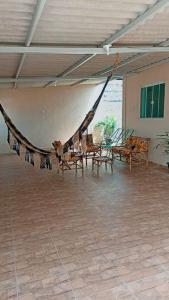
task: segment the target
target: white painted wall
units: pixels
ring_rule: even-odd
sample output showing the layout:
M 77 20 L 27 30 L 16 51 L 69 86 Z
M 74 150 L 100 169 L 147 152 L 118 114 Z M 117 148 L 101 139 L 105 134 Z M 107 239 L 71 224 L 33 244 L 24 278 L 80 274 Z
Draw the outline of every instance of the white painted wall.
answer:
M 167 64 L 162 64 L 147 70 L 137 75 L 129 76 L 125 79 L 124 86 L 124 99 L 125 103 L 123 117 L 124 115 L 124 123 L 127 128 L 131 128 L 135 129 L 135 135 L 149 137 L 152 139 L 150 150 L 150 160 L 157 163 L 165 165 L 168 160 L 169 162 L 169 157 L 165 154 L 162 147 L 155 151 L 154 146 L 158 143 L 156 138 L 158 134 L 162 133 L 165 131 L 169 131 L 169 63 Z M 140 119 L 140 99 L 141 87 L 151 84 L 159 83 L 160 82 L 166 82 L 165 97 L 165 114 L 164 118 L 154 119 Z
M 39 147 L 46 148 L 51 148 L 51 142 L 57 139 L 65 142 L 74 132 L 78 127 L 86 114 L 97 98 L 102 88 L 102 85 L 95 86 L 89 85 L 83 85 L 85 86 L 69 87 L 65 87 L 35 88 L 13 89 L 0 89 L 0 102 L 16 126 L 31 142 Z M 10 152 L 8 145 L 6 141 L 7 133 L 3 118 L 0 113 L 0 153 L 6 153 Z

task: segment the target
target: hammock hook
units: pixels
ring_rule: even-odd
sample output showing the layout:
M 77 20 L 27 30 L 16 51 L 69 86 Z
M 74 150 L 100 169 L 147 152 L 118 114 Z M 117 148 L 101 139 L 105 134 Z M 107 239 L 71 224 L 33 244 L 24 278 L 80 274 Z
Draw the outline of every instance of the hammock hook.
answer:
M 111 44 L 106 44 L 108 45 L 104 45 L 103 48 L 108 56 L 110 54 L 110 50 Z

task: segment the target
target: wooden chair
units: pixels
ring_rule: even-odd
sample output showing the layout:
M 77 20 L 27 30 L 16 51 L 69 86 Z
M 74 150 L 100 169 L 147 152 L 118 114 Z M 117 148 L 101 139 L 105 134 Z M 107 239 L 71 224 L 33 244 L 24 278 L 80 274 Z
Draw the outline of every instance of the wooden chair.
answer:
M 130 167 L 130 171 L 132 170 L 132 166 L 135 162 L 135 164 L 146 163 L 147 166 L 148 164 L 148 152 L 149 148 L 150 138 L 147 138 L 135 136 L 130 136 L 126 141 L 126 142 L 124 145 L 120 146 L 116 146 L 112 147 L 112 153 L 114 157 L 114 158 L 118 159 L 122 161 L 128 162 Z
M 78 154 L 74 152 L 72 152 L 68 153 L 64 158 L 64 155 L 61 161 L 60 165 L 62 172 L 66 171 L 67 170 L 71 170 L 75 169 L 76 174 L 77 172 L 78 171 L 76 170 L 81 169 L 82 173 L 83 176 L 83 156 L 82 154 Z
M 82 136 L 82 146 L 83 158 L 84 156 L 86 163 L 86 167 L 87 165 L 87 161 L 88 159 L 92 159 L 92 157 L 99 156 L 101 155 L 101 146 L 99 145 L 94 144 L 93 142 L 93 138 L 92 134 L 87 134 Z
M 60 141 L 54 141 L 53 144 L 55 151 L 56 157 L 58 158 L 59 162 L 59 169 L 63 172 L 66 170 L 70 170 L 75 169 L 75 170 L 77 174 L 77 170 L 80 169 L 82 170 L 82 176 L 83 174 L 83 154 L 79 152 L 75 152 L 71 150 L 63 154 L 63 147 Z

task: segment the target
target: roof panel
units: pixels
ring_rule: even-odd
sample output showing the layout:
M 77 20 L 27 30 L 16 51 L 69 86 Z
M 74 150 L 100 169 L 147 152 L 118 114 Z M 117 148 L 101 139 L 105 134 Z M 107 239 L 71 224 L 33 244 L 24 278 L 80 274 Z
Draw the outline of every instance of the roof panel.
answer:
M 89 0 L 47 0 L 46 4 L 34 35 L 33 39 L 33 43 L 45 44 L 86 45 L 98 45 L 114 33 L 120 29 L 146 10 L 150 6 L 156 2 L 157 0 Z M 7 43 L 24 44 L 31 22 L 37 2 L 37 0 L 2 0 L 0 3 L 0 43 L 4 44 Z M 123 38 L 116 42 L 124 44 L 157 44 L 169 37 L 169 29 L 168 25 L 169 7 L 164 10 L 160 11 L 143 23 L 139 25 Z M 83 57 L 80 55 L 48 55 L 37 54 L 35 55 L 27 55 L 20 76 L 57 76 Z M 70 76 L 89 76 L 114 65 L 116 57 L 111 55 L 98 55 L 70 74 Z M 15 75 L 21 56 L 13 54 L 7 55 L 0 54 L 0 77 L 11 77 Z M 165 53 L 157 53 L 148 55 L 123 67 L 117 69 L 117 73 L 120 75 L 132 70 L 137 69 L 161 59 L 165 59 L 169 54 Z M 42 83 L 23 83 L 25 84 L 18 83 L 19 86 L 41 86 Z M 120 62 L 132 56 L 132 54 L 128 55 L 120 55 Z M 59 81 L 58 84 L 70 84 L 75 81 Z M 91 80 L 86 83 L 91 83 L 95 81 Z
M 118 69 L 118 72 L 121 74 L 125 74 L 131 71 L 133 71 L 139 69 L 143 67 L 146 67 L 155 62 L 159 61 L 163 62 L 164 59 L 169 58 L 169 53 L 158 53 L 154 54 L 149 54 L 125 66 Z
M 49 55 L 46 54 L 42 55 L 27 55 L 20 75 L 23 76 L 38 76 L 53 75 L 55 76 L 61 73 L 71 65 L 76 62 L 76 61 L 82 57 L 81 55 Z
M 130 33 L 120 40 L 119 39 L 119 43 L 134 44 L 142 44 L 144 43 L 157 44 L 169 38 L 169 7 L 165 8 L 162 12 L 160 12 L 153 17 L 153 18 L 148 20 L 143 24 L 139 26 Z
M 8 43 L 13 42 L 17 43 L 19 42 L 24 43 L 27 34 L 31 21 L 36 2 L 36 0 L 10 0 L 6 1 L 0 1 L 0 42 L 3 43 L 7 42 Z
M 48 0 L 36 30 L 33 40 L 34 43 L 55 43 L 60 44 L 64 43 L 71 44 L 99 44 L 105 40 L 111 34 L 125 25 L 132 19 L 136 18 L 138 14 L 144 12 L 148 6 L 156 2 L 156 0 L 140 0 L 136 1 L 132 0 L 123 0 L 119 1 L 115 0 L 105 0 L 107 1 L 97 0 Z
M 3 77 L 13 77 L 16 71 L 17 66 L 19 62 L 20 56 L 21 55 L 13 54 L 0 54 L 0 76 Z

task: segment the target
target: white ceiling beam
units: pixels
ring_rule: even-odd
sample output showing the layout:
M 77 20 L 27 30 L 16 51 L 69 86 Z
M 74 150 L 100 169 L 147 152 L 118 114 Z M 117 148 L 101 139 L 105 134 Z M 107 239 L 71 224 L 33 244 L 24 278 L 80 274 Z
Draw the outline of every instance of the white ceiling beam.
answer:
M 25 46 L 29 47 L 32 41 L 33 37 L 34 34 L 38 23 L 44 8 L 45 4 L 46 4 L 46 0 L 37 0 L 37 4 L 34 12 L 32 20 L 31 25 L 27 34 L 27 36 L 25 42 Z M 26 56 L 24 52 L 21 58 L 20 62 L 17 68 L 16 75 L 15 74 L 16 79 L 18 78 L 22 69 L 25 59 Z M 16 83 L 15 86 L 16 88 Z
M 18 79 L 9 77 L 0 77 L 0 83 L 15 83 L 17 80 L 18 84 L 20 82 L 25 82 L 23 83 L 30 82 L 40 82 L 57 81 L 62 81 L 62 80 L 66 81 L 70 81 L 83 79 L 88 80 L 103 80 L 107 78 L 106 76 L 73 76 L 64 78 L 64 77 L 46 76 L 32 76 L 28 77 L 19 77 Z M 120 75 L 116 75 L 117 78 L 121 78 L 121 76 Z
M 163 9 L 167 6 L 169 5 L 169 0 L 159 0 L 153 5 L 149 7 L 141 14 L 133 20 L 132 20 L 126 25 L 119 30 L 118 30 L 107 39 L 101 43 L 98 47 L 101 47 L 108 44 L 111 44 L 117 41 L 132 30 L 134 29 L 140 24 L 144 22 L 149 18 L 153 16 L 159 11 Z M 88 60 L 93 58 L 92 56 L 86 61 L 90 61 Z M 78 67 L 78 61 L 77 63 L 77 67 L 76 70 Z M 69 68 L 69 72 L 70 70 L 72 68 Z M 74 71 L 73 69 L 72 72 Z M 79 66 L 80 68 L 80 65 Z M 69 73 L 70 75 L 70 72 Z
M 70 55 L 76 55 L 91 54 L 92 56 L 99 55 L 107 55 L 107 53 L 104 48 L 98 48 L 76 47 L 42 47 L 36 46 L 38 47 L 29 46 L 31 47 L 23 46 L 0 46 L 0 53 L 7 54 L 11 53 L 16 54 L 56 54 L 61 55 L 65 54 Z M 114 47 L 110 48 L 108 54 L 111 55 L 119 54 L 142 53 L 150 53 L 169 52 L 169 47 L 117 47 L 113 48 Z M 71 73 L 70 69 L 69 71 L 65 72 L 63 72 L 64 76 Z M 74 71 L 77 67 L 75 64 L 74 69 Z M 82 58 L 81 64 L 83 64 L 83 60 Z

